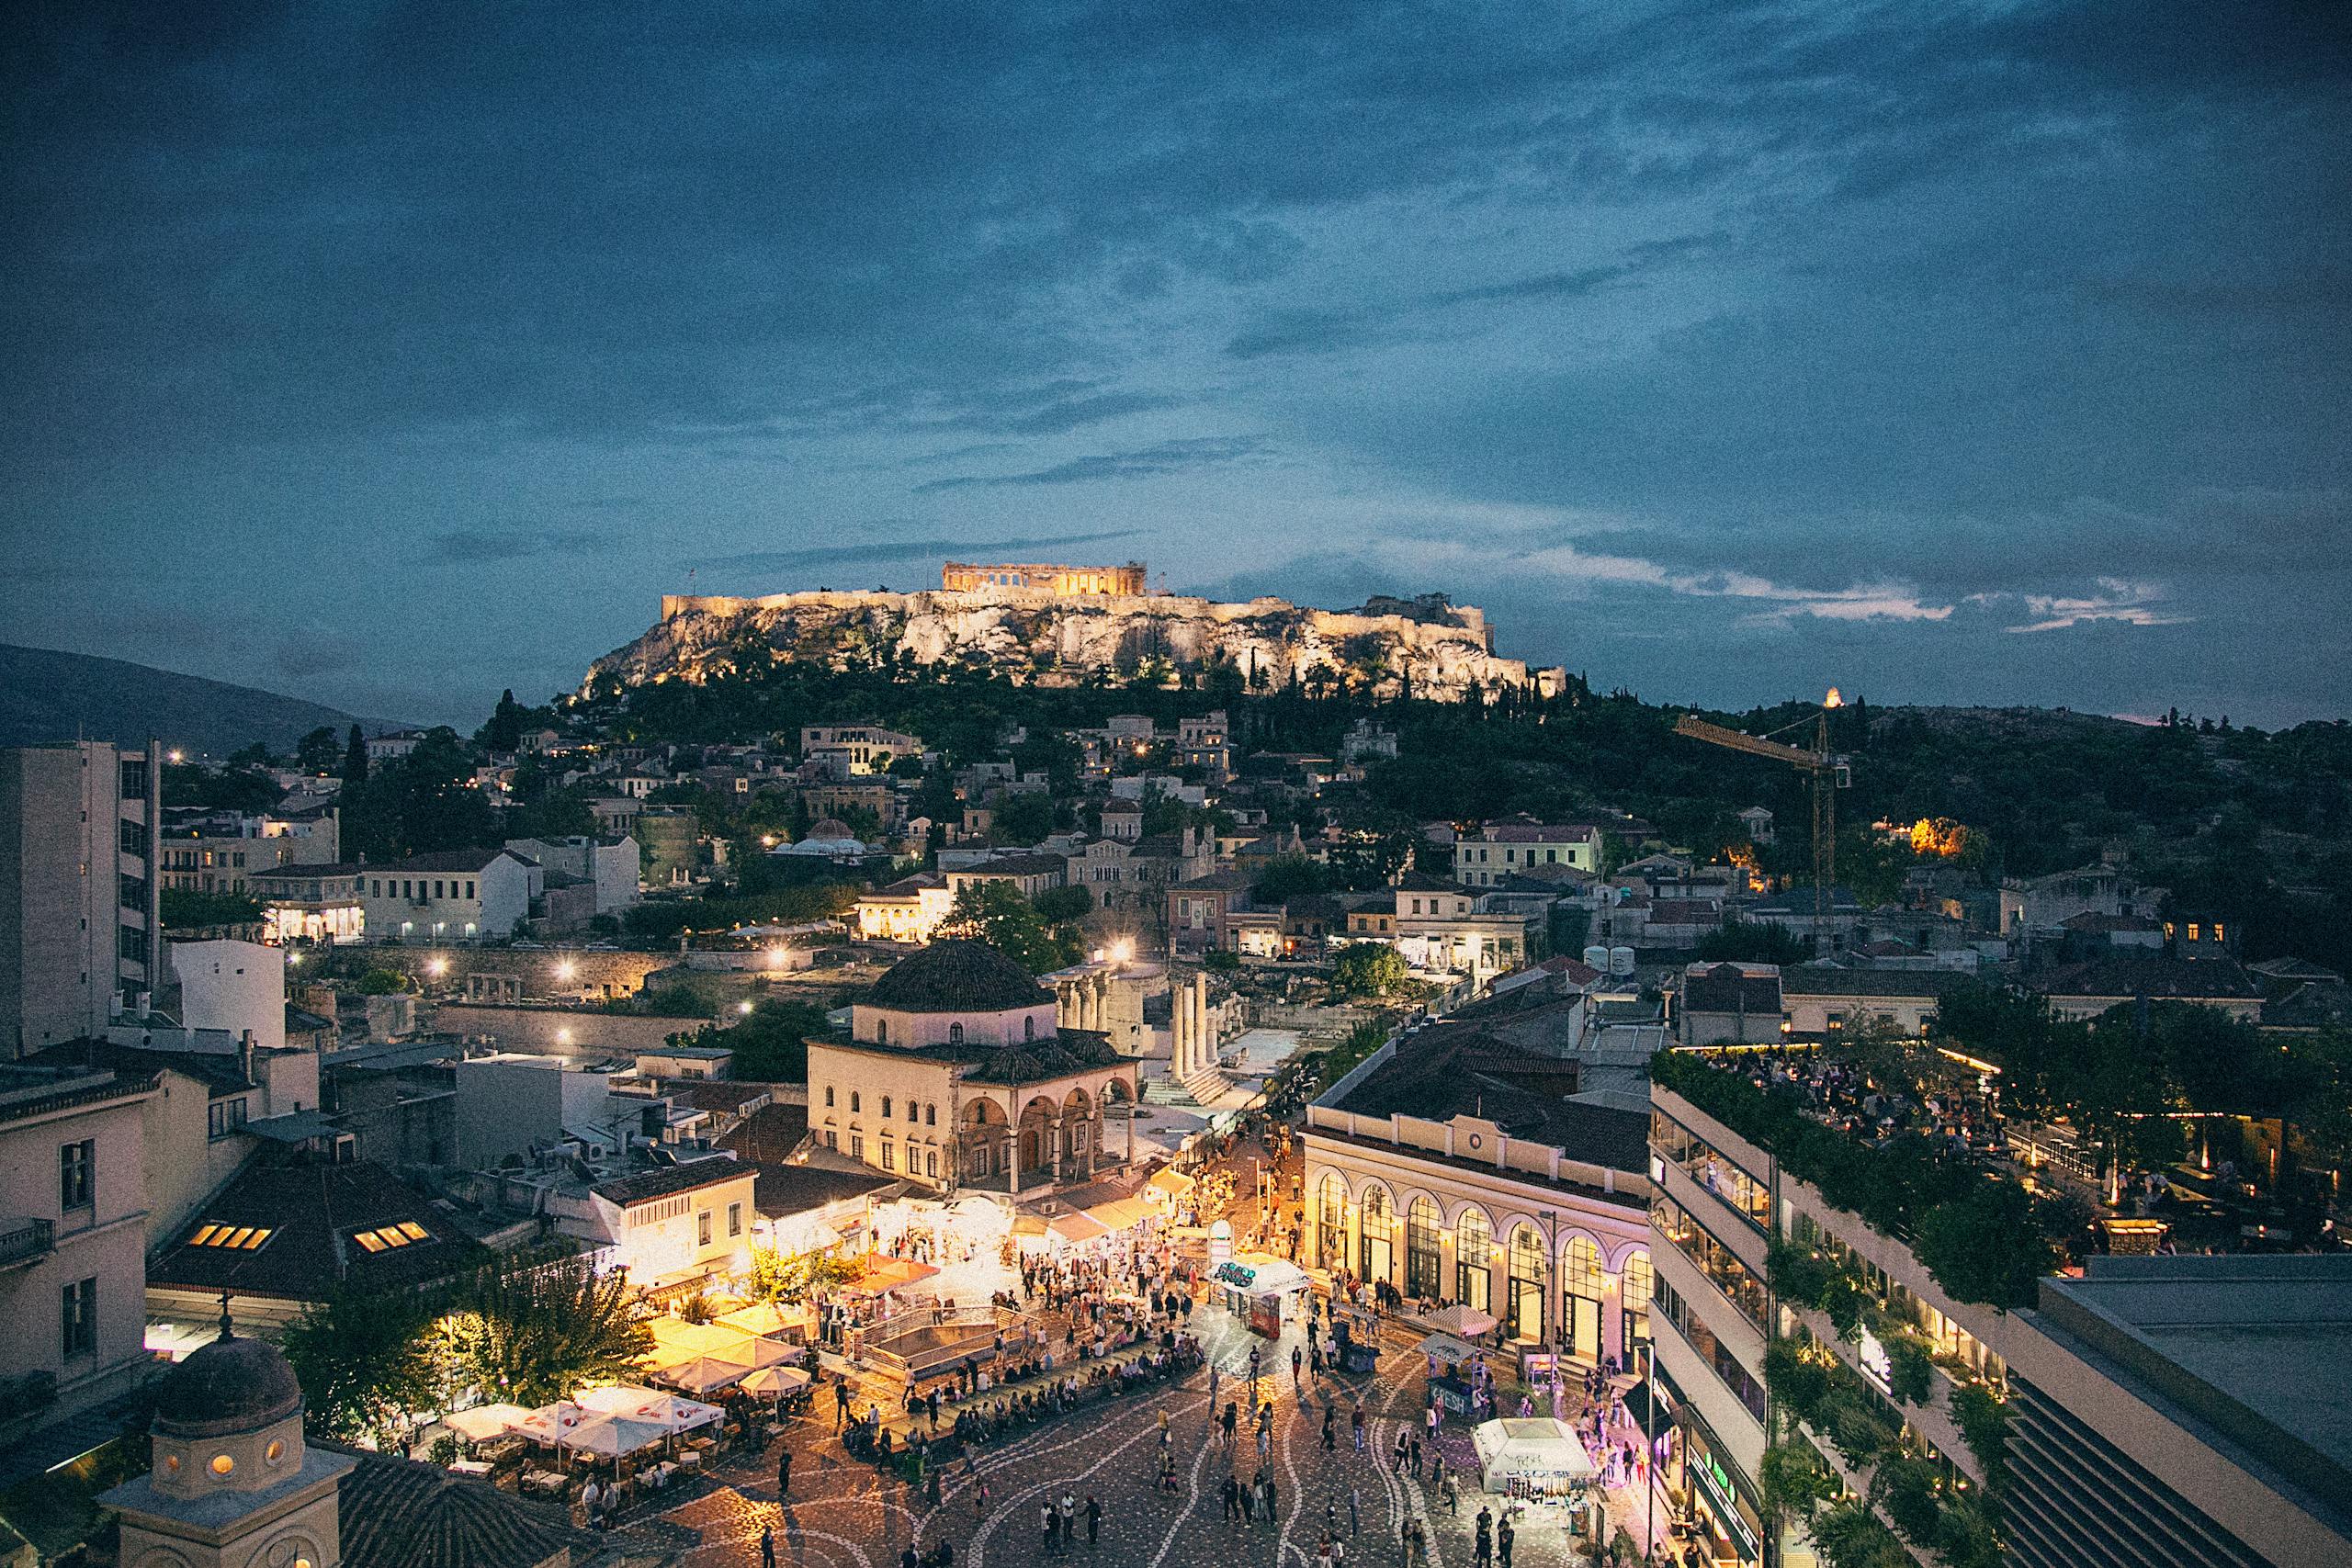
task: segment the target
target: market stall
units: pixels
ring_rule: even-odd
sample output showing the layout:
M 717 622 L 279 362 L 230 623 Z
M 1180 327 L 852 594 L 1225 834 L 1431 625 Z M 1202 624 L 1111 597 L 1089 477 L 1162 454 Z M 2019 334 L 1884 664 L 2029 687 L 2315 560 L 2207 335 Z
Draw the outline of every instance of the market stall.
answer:
M 1532 1501 L 1570 1502 L 1579 1499 L 1597 1478 L 1597 1469 L 1569 1423 L 1547 1417 L 1513 1417 L 1486 1421 L 1474 1429 L 1474 1442 L 1482 1471 L 1484 1491 Z
M 1253 1331 L 1272 1337 L 1280 1337 L 1283 1325 L 1300 1316 L 1312 1292 L 1312 1280 L 1302 1268 L 1271 1255 L 1244 1253 L 1216 1265 L 1208 1277 L 1228 1310 L 1246 1320 Z
M 1449 1336 L 1461 1340 L 1477 1339 L 1492 1332 L 1498 1325 L 1493 1316 L 1459 1303 L 1450 1303 L 1421 1318 L 1420 1323 L 1436 1334 Z

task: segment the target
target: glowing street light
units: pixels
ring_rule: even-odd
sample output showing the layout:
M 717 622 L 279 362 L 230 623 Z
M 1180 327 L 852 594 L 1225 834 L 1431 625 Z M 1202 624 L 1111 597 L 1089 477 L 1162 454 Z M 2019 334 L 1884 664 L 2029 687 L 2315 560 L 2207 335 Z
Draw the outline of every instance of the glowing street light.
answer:
M 448 968 L 448 961 L 444 957 L 435 956 L 429 961 L 427 966 L 429 974 L 436 977 L 446 975 Z
M 741 1014 L 748 1016 L 753 1012 L 755 1005 L 753 1001 L 748 998 L 739 1002 L 737 1010 Z
M 577 974 L 577 963 L 568 958 L 559 963 L 557 972 L 560 978 L 566 981 L 573 979 Z
M 166 753 L 166 759 L 168 762 L 176 765 L 181 763 L 184 760 L 184 752 L 177 749 L 174 749 Z
M 1133 944 L 1129 940 L 1123 939 L 1113 943 L 1109 950 L 1109 957 L 1114 964 L 1125 964 L 1133 957 Z

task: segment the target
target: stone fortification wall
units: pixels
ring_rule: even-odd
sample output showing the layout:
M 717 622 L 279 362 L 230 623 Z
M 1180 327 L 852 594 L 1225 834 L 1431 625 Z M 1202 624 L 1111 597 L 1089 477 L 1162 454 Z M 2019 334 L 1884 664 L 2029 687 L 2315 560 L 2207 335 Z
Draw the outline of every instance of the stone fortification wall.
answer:
M 399 946 L 371 946 L 344 950 L 337 954 L 335 974 L 352 978 L 370 968 L 386 968 L 407 975 L 423 991 L 464 990 L 467 975 L 515 976 L 526 998 L 585 996 L 601 998 L 633 995 L 643 988 L 647 976 L 677 964 L 675 953 L 607 952 L 559 948 L 529 949 Z M 435 960 L 447 961 L 445 972 L 435 976 L 428 967 Z M 571 978 L 562 977 L 558 967 L 567 962 L 573 967 Z
M 1185 671 L 1223 660 L 1276 688 L 1324 668 L 1375 691 L 1394 692 L 1408 682 L 1415 696 L 1462 701 L 1474 693 L 1531 684 L 1547 694 L 1562 689 L 1564 673 L 1496 655 L 1492 628 L 1480 610 L 1433 601 L 1378 601 L 1352 613 L 1316 610 L 1272 597 L 1234 604 L 1171 593 L 1075 598 L 1026 589 L 991 588 L 968 592 L 803 592 L 756 597 L 664 595 L 661 621 L 642 637 L 592 665 L 582 690 L 609 676 L 628 686 L 668 679 L 697 681 L 731 667 L 745 647 L 763 648 L 794 659 L 840 663 L 885 652 L 903 652 L 923 664 L 978 656 L 1046 680 L 1071 680 L 1093 671 L 1130 671 L 1155 660 Z

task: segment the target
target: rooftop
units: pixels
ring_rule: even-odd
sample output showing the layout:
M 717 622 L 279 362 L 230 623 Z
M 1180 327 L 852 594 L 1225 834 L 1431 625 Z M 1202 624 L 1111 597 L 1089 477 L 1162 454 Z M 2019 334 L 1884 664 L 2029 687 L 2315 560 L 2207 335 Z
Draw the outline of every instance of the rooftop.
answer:
M 1023 967 L 999 950 L 979 942 L 944 939 L 897 963 L 877 980 L 863 1005 L 901 1012 L 1000 1012 L 1049 1005 L 1053 998 Z
M 753 1174 L 741 1161 L 722 1156 L 697 1159 L 600 1181 L 592 1189 L 596 1196 L 624 1207 L 735 1179 Z
M 321 1300 L 340 1282 L 372 1289 L 408 1288 L 470 1268 L 481 1251 L 437 1207 L 383 1166 L 366 1162 L 253 1164 L 206 1202 L 149 1269 L 150 1285 L 302 1301 Z

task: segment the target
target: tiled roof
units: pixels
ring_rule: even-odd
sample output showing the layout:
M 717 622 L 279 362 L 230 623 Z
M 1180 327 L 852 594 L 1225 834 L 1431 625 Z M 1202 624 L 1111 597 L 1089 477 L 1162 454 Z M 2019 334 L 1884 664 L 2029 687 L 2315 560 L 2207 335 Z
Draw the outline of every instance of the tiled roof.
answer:
M 808 1128 L 808 1107 L 804 1104 L 774 1103 L 758 1108 L 717 1140 L 720 1146 L 734 1154 L 739 1159 L 767 1164 L 779 1164 L 788 1157 L 806 1137 Z
M 1494 1122 L 1510 1135 L 1558 1146 L 1570 1157 L 1631 1172 L 1647 1170 L 1647 1119 L 1645 1114 L 1568 1101 L 1563 1097 L 1576 1089 L 1576 1064 L 1524 1049 L 1468 1024 L 1442 1024 L 1399 1041 L 1392 1056 L 1346 1096 L 1339 1108 L 1367 1116 L 1403 1114 L 1442 1122 L 1464 1114 Z
M 141 1077 L 168 1070 L 205 1084 L 211 1098 L 249 1091 L 255 1087 L 243 1070 L 238 1054 L 144 1048 L 120 1045 L 103 1041 L 81 1040 L 47 1047 L 21 1059 L 27 1066 L 59 1068 L 92 1067 Z
M 502 1492 L 487 1481 L 455 1476 L 439 1467 L 364 1450 L 345 1450 L 359 1462 L 340 1483 L 339 1496 L 341 1561 L 345 1568 L 539 1568 L 545 1564 L 586 1560 L 599 1549 L 596 1539 L 572 1531 L 567 1512 L 555 1504 L 528 1500 Z
M 419 874 L 479 873 L 503 855 L 510 857 L 526 865 L 537 863 L 503 848 L 459 850 L 424 854 L 371 868 L 388 873 Z
M 723 1157 L 709 1157 L 656 1168 L 597 1183 L 593 1189 L 595 1195 L 624 1207 L 658 1198 L 707 1187 L 751 1174 L 740 1160 Z
M 1019 964 L 995 948 L 976 941 L 940 941 L 899 962 L 877 980 L 865 1000 L 873 1007 L 900 1011 L 934 1012 L 1000 1012 L 1045 1005 L 1053 999 Z
M 2232 999 L 2258 998 L 2259 989 L 2236 961 L 2225 958 L 2186 960 L 2162 955 L 2144 957 L 2116 956 L 2041 971 L 2028 978 L 2029 988 L 2049 996 L 2134 998 L 2143 996 L 2157 999 Z
M 1781 970 L 1779 988 L 1783 998 L 1804 996 L 1934 998 L 1964 977 L 1951 970 L 1868 970 L 1820 964 L 1802 964 Z
M 274 1297 L 304 1302 L 322 1300 L 338 1283 L 358 1289 L 407 1289 L 458 1273 L 476 1264 L 482 1250 L 460 1233 L 451 1219 L 381 1165 L 356 1163 L 254 1164 L 199 1207 L 175 1243 L 148 1269 L 150 1285 Z M 268 1240 L 253 1249 L 192 1246 L 189 1239 L 218 1224 L 269 1230 Z M 427 1237 L 371 1252 L 353 1236 L 404 1222 L 423 1227 Z

